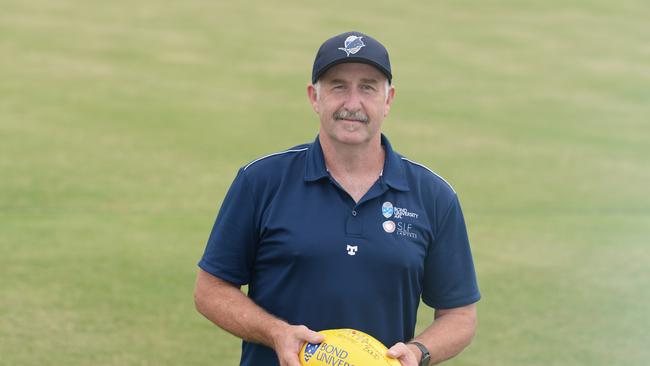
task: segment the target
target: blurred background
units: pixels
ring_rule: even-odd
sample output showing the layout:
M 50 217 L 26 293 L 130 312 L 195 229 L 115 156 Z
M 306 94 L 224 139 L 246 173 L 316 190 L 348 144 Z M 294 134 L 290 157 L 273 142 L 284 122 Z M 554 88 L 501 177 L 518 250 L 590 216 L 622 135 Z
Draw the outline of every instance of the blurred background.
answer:
M 391 1 L 160 1 L 0 0 L 0 365 L 237 365 L 241 343 L 196 313 L 192 296 L 196 267 L 222 199 L 238 168 L 258 157 L 315 139 L 318 123 L 304 93 L 315 53 L 322 41 L 343 31 L 358 30 L 380 39 L 391 52 L 397 95 L 384 130 L 399 153 L 427 165 L 452 183 L 463 203 L 483 296 L 479 308 L 480 328 L 472 345 L 448 365 L 650 365 L 650 321 L 646 315 L 650 297 L 650 3 L 644 0 L 478 1 L 395 2 Z M 418 329 L 432 322 L 432 309 L 421 306 Z

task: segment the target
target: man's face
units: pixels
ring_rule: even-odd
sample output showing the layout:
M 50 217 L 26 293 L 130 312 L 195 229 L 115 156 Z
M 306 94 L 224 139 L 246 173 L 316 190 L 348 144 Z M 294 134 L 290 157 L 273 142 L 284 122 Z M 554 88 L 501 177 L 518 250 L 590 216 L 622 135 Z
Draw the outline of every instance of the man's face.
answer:
M 320 96 L 312 85 L 308 85 L 308 95 L 313 108 L 320 118 L 320 130 L 322 138 L 326 138 L 333 142 L 348 144 L 361 144 L 370 142 L 374 138 L 379 139 L 379 132 L 384 118 L 388 115 L 394 94 L 394 87 L 390 87 L 386 96 L 386 76 L 374 67 L 366 64 L 358 63 L 344 63 L 332 67 L 319 79 L 320 89 Z

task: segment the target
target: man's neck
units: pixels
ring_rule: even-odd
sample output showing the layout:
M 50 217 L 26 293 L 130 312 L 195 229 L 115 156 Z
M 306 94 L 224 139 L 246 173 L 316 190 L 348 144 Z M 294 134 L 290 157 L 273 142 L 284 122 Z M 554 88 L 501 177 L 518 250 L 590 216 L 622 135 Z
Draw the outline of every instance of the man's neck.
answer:
M 383 169 L 385 157 L 385 152 L 381 144 L 381 137 L 379 134 L 368 143 L 360 144 L 345 144 L 333 141 L 321 133 L 319 138 L 328 171 L 335 177 L 348 176 L 357 178 L 362 177 L 373 176 L 378 177 Z

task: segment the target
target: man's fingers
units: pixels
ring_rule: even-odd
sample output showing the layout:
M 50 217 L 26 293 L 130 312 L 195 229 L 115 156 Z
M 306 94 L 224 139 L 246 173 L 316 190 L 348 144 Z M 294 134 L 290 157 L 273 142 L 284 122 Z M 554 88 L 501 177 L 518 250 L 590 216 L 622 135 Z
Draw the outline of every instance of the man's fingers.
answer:
M 308 342 L 314 344 L 318 344 L 323 342 L 324 340 L 324 336 L 321 334 L 316 332 L 310 331 L 309 337 L 307 339 Z
M 401 342 L 398 343 L 394 345 L 388 350 L 387 355 L 392 358 L 399 358 L 405 355 L 405 352 L 408 351 L 405 344 Z
M 301 366 L 299 361 L 297 357 L 295 356 L 287 358 L 281 363 L 282 365 L 283 366 Z
M 407 346 L 405 343 L 399 342 L 390 348 L 387 353 L 387 356 L 393 358 L 398 359 L 402 365 L 411 365 L 415 366 L 417 363 L 416 357 L 413 353 Z
M 321 334 L 317 332 L 311 330 L 304 326 L 303 327 L 302 325 L 300 330 L 299 335 L 301 339 L 313 344 L 315 344 L 322 343 L 324 340 L 324 336 Z
M 280 361 L 280 366 L 301 366 L 298 355 L 301 347 L 303 347 L 305 342 L 316 344 L 322 343 L 325 337 L 321 334 L 313 331 L 303 325 L 298 326 L 290 326 L 288 330 L 277 344 L 275 350 Z
M 301 366 L 299 361 L 298 354 L 290 351 L 288 352 L 282 352 L 284 353 L 278 355 L 279 357 L 281 366 Z

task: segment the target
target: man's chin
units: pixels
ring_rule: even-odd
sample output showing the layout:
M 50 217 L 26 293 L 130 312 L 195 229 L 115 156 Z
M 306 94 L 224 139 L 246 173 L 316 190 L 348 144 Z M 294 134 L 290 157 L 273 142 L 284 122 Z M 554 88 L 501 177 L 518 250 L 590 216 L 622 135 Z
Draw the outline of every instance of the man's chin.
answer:
M 367 132 L 358 130 L 356 131 L 345 131 L 341 133 L 337 134 L 336 138 L 338 142 L 348 145 L 355 145 L 364 144 L 370 141 L 372 139 L 368 136 Z

